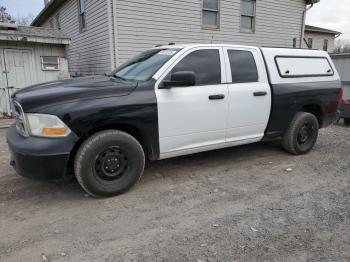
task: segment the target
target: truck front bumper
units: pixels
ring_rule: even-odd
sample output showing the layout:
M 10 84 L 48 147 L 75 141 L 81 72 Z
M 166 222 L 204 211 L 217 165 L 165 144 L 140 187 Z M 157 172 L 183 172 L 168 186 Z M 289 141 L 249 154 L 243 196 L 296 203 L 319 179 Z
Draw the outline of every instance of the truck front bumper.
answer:
M 68 136 L 64 138 L 51 138 L 29 137 L 27 138 L 20 135 L 17 131 L 15 125 L 12 125 L 7 132 L 7 141 L 11 155 L 11 164 L 19 175 L 26 177 L 40 179 L 55 179 L 62 178 L 66 172 L 67 166 L 71 152 L 78 138 L 75 134 L 72 133 Z

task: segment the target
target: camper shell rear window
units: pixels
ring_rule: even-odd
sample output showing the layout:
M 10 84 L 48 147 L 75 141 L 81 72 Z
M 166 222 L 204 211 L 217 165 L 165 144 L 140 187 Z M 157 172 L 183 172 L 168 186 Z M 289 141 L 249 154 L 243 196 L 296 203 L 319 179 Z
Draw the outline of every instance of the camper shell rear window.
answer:
M 290 78 L 309 77 L 334 76 L 334 71 L 327 57 L 298 56 L 275 56 L 275 61 L 279 74 L 281 78 Z

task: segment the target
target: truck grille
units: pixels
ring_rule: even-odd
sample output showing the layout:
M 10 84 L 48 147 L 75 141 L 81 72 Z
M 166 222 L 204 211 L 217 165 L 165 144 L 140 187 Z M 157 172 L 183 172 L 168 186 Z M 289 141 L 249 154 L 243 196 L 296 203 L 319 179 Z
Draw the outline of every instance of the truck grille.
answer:
M 25 116 L 23 110 L 21 106 L 18 102 L 13 100 L 12 103 L 12 113 L 14 120 L 15 118 L 16 127 L 17 131 L 23 136 L 27 137 L 28 135 L 28 133 L 26 129 L 26 121 Z

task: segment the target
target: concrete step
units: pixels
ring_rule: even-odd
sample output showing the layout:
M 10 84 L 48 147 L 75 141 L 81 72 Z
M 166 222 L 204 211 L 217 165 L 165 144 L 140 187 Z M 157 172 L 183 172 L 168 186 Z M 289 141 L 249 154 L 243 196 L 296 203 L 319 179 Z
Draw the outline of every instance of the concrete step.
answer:
M 13 124 L 11 123 L 14 123 L 14 119 L 0 119 L 0 129 L 4 129 L 9 127 Z

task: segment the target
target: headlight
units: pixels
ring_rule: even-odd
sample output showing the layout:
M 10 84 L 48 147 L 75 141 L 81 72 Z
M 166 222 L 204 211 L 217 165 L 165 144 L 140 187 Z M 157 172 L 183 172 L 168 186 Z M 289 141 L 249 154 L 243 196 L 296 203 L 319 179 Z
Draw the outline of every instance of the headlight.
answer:
M 28 125 L 30 135 L 42 137 L 64 137 L 68 136 L 71 131 L 70 130 L 57 116 L 44 114 L 33 114 L 27 113 L 26 116 L 28 123 L 29 127 Z

